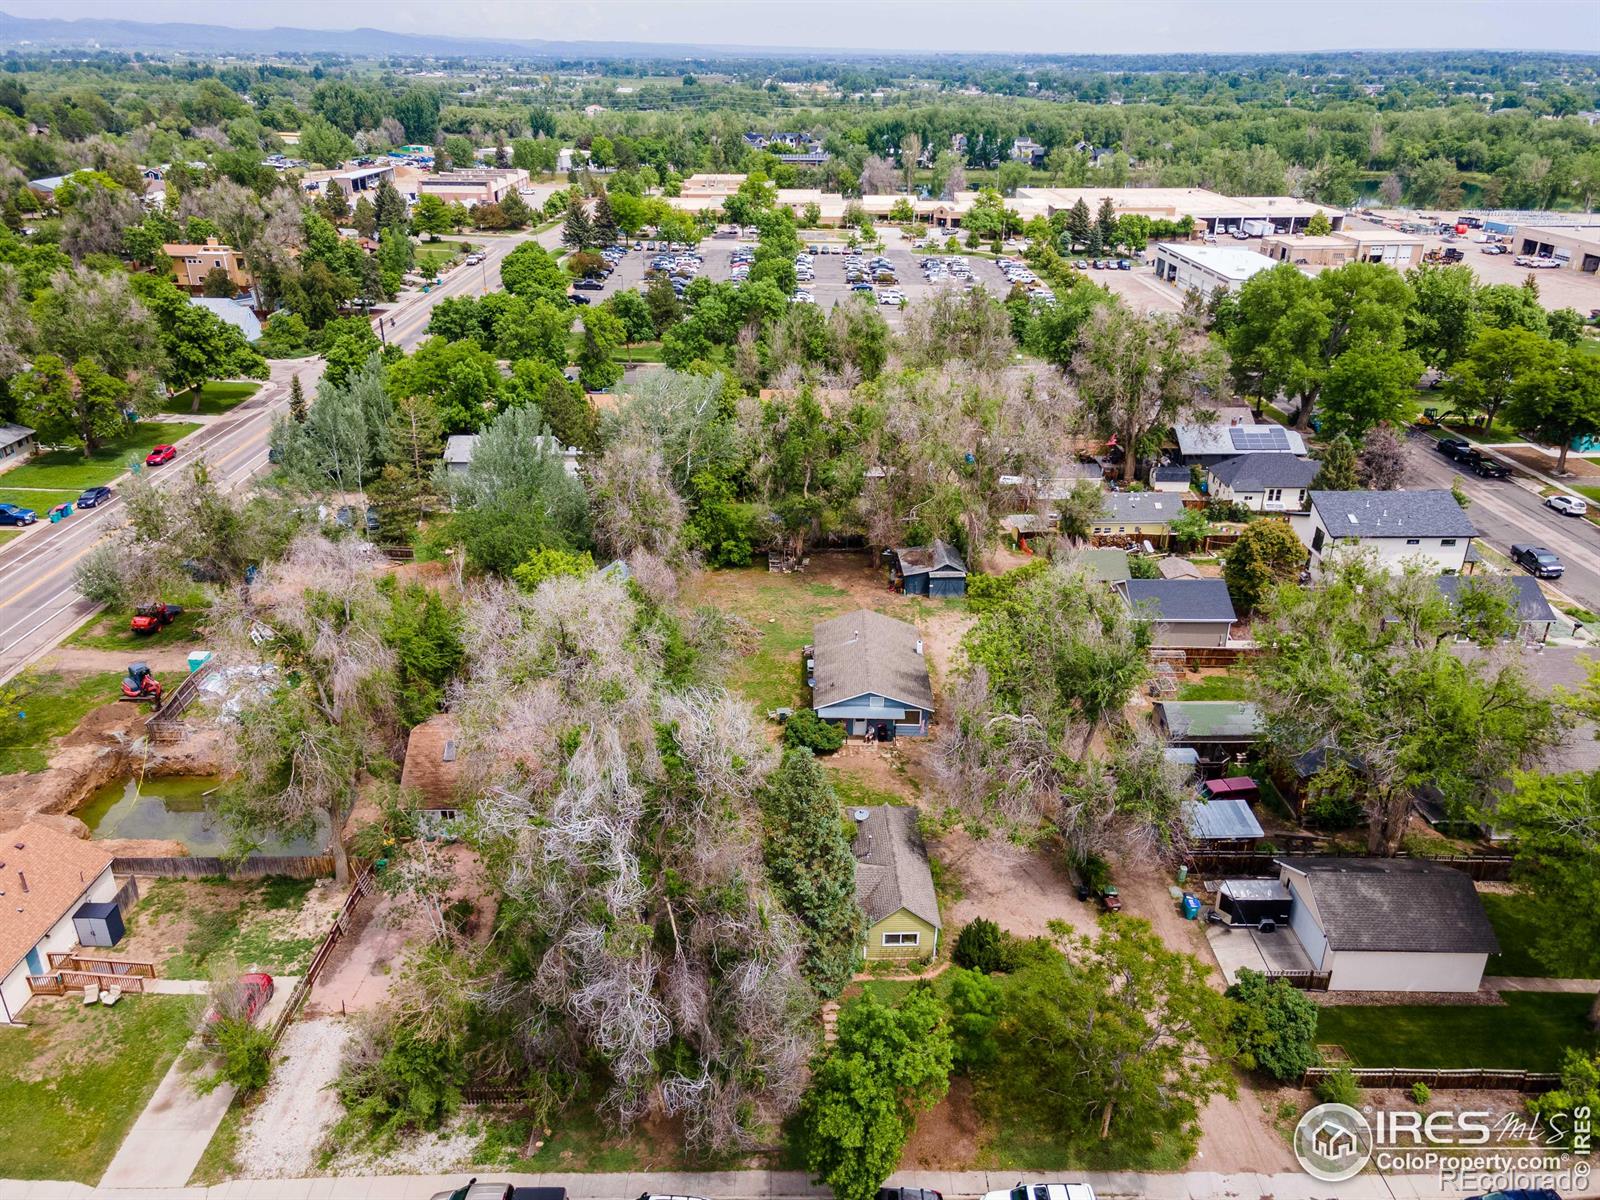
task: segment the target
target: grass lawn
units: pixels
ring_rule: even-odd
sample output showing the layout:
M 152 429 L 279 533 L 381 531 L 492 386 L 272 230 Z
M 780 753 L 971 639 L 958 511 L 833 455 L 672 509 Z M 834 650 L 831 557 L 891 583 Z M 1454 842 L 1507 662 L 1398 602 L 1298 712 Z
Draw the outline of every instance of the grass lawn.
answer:
M 1233 701 L 1249 699 L 1248 681 L 1240 676 L 1225 673 L 1207 676 L 1181 684 L 1176 697 L 1181 701 Z
M 0 716 L 0 773 L 44 771 L 51 742 L 71 731 L 88 711 L 107 703 L 114 702 L 120 694 L 120 672 L 67 676 L 27 671 L 12 684 L 19 693 Z
M 199 637 L 199 626 L 207 615 L 207 610 L 185 605 L 183 613 L 167 627 L 146 635 L 135 635 L 130 626 L 132 611 L 126 610 L 104 613 L 82 626 L 67 639 L 68 644 L 116 651 L 190 644 L 197 644 Z
M 153 883 L 132 913 L 139 931 L 156 950 L 150 957 L 161 957 L 162 947 L 175 947 L 161 962 L 161 974 L 167 978 L 206 979 L 209 963 L 231 960 L 254 968 L 285 975 L 302 974 L 321 936 L 300 936 L 295 932 L 300 911 L 315 880 L 276 876 L 257 881 L 159 879 Z
M 1515 893 L 1481 893 L 1480 897 L 1502 948 L 1501 954 L 1489 958 L 1485 973 L 1496 976 L 1600 978 L 1600 948 L 1596 948 L 1594 956 L 1588 967 L 1573 974 L 1551 971 L 1534 956 L 1532 947 L 1540 931 L 1540 927 L 1525 897 Z
M 219 415 L 225 413 L 256 394 L 263 384 L 257 382 L 226 382 L 208 381 L 199 388 L 199 407 L 195 408 L 195 391 L 191 390 L 168 398 L 161 410 L 166 413 L 187 415 L 195 412 L 206 415 Z
M 1558 1070 L 1566 1048 L 1595 1049 L 1600 1040 L 1589 1027 L 1587 1018 L 1594 999 L 1585 994 L 1504 992 L 1504 1006 L 1467 1005 L 1327 1006 L 1320 1009 L 1317 1041 L 1342 1046 L 1358 1067 Z
M 426 275 L 429 269 L 435 270 L 469 253 L 471 248 L 462 243 L 442 242 L 435 244 L 426 244 L 418 246 L 415 255 L 416 269 Z
M 852 808 L 862 806 L 872 807 L 886 805 L 903 806 L 911 803 L 905 796 L 875 787 L 837 768 L 827 766 L 824 758 L 824 768 L 842 806 Z
M 194 997 L 126 996 L 115 1008 L 85 1007 L 77 996 L 35 999 L 24 1012 L 29 1028 L 6 1031 L 6 1053 L 0 1056 L 0 1178 L 72 1180 L 92 1185 L 98 1181 L 126 1134 L 192 1032 Z
M 749 622 L 755 634 L 755 646 L 737 659 L 731 674 L 732 685 L 750 699 L 761 713 L 776 707 L 800 707 L 807 699 L 801 649 L 811 641 L 814 624 L 854 608 L 849 591 L 829 584 L 807 582 L 801 577 L 771 573 L 764 567 L 704 572 L 697 582 L 692 600 L 712 604 Z
M 82 492 L 56 489 L 15 489 L 3 486 L 0 490 L 0 503 L 9 503 L 34 510 L 42 521 L 48 521 L 48 511 L 57 504 L 75 501 Z
M 144 457 L 155 445 L 173 443 L 200 427 L 196 424 L 184 422 L 147 422 L 141 421 L 117 437 L 109 440 L 90 457 L 71 449 L 57 450 L 38 455 L 28 462 L 5 473 L 3 482 L 7 488 L 30 488 L 80 491 L 89 487 L 106 483 L 127 470 L 130 459 L 136 458 L 142 464 Z

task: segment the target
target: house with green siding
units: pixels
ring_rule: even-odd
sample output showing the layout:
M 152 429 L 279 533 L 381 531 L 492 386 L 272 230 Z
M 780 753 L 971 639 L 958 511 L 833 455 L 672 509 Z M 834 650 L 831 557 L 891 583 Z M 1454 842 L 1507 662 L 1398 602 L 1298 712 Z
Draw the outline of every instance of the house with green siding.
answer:
M 941 925 L 930 865 L 917 823 L 917 810 L 911 807 L 883 806 L 851 809 L 856 828 L 855 846 L 857 898 L 867 917 L 865 956 L 868 960 L 931 959 L 936 952 Z

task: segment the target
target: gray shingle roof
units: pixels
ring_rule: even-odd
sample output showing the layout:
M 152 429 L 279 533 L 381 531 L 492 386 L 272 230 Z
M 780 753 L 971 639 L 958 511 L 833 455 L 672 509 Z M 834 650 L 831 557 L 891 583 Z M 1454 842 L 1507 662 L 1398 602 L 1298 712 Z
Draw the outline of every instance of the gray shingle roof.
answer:
M 1188 482 L 1191 477 L 1191 470 L 1188 466 L 1178 465 L 1155 465 L 1150 472 L 1151 482 Z
M 870 692 L 930 711 L 934 702 L 925 658 L 919 651 L 920 635 L 914 626 L 865 608 L 815 625 L 813 639 L 814 676 L 813 705 L 820 709 Z
M 1470 877 L 1456 869 L 1413 859 L 1337 858 L 1280 858 L 1282 865 L 1305 875 L 1331 948 L 1338 951 L 1470 953 L 1498 953 L 1500 946 Z
M 1153 580 L 1131 579 L 1121 585 L 1128 600 L 1135 607 L 1147 606 L 1156 619 L 1167 622 L 1202 621 L 1220 622 L 1237 620 L 1225 582 L 1212 579 L 1167 579 Z
M 1288 453 L 1262 453 L 1243 455 L 1227 459 L 1208 468 L 1210 474 L 1222 483 L 1237 491 L 1252 492 L 1274 487 L 1283 488 L 1306 488 L 1312 483 L 1320 469 L 1320 463 Z
M 899 548 L 892 549 L 902 576 L 926 573 L 945 576 L 966 574 L 965 564 L 954 548 L 942 539 L 934 539 L 931 546 Z
M 1117 523 L 1165 524 L 1185 509 L 1179 494 L 1143 492 L 1137 493 L 1116 492 L 1107 494 L 1101 516 L 1095 519 L 1098 524 Z
M 1463 588 L 1470 590 L 1479 586 L 1493 587 L 1508 582 L 1514 593 L 1517 618 L 1522 623 L 1554 621 L 1557 617 L 1534 577 L 1524 575 L 1517 575 L 1483 578 L 1451 575 L 1438 577 L 1435 582 L 1443 596 L 1454 605 Z
M 1390 538 L 1417 537 L 1476 537 L 1477 531 L 1450 491 L 1436 489 L 1411 491 L 1311 491 L 1311 504 L 1333 537 Z
M 867 813 L 866 820 L 858 822 L 855 845 L 857 898 L 872 925 L 903 908 L 939 929 L 941 924 L 931 871 L 917 823 L 917 809 L 911 807 L 881 806 L 852 811 Z
M 1185 801 L 1182 807 L 1183 817 L 1189 836 L 1201 840 L 1262 838 L 1263 830 L 1246 801 L 1233 799 L 1207 801 Z
M 1298 432 L 1273 424 L 1215 424 L 1179 424 L 1173 428 L 1181 453 L 1187 456 L 1206 456 L 1285 452 L 1301 456 L 1306 450 L 1303 438 Z

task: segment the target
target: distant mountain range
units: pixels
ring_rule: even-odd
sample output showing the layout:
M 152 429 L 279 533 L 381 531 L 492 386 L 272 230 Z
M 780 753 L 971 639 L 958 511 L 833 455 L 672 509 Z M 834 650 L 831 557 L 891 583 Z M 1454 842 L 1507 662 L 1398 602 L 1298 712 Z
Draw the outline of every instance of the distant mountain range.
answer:
M 0 12 L 0 50 L 25 46 L 43 49 L 102 49 L 256 55 L 277 53 L 345 55 L 355 57 L 398 56 L 402 57 L 556 59 L 764 56 L 797 56 L 826 53 L 835 57 L 851 57 L 853 52 L 833 50 L 776 50 L 729 46 L 677 45 L 625 42 L 568 42 L 398 33 L 368 28 L 345 30 L 317 30 L 283 27 L 256 29 L 185 23 L 152 23 L 104 18 L 57 19 L 22 17 Z

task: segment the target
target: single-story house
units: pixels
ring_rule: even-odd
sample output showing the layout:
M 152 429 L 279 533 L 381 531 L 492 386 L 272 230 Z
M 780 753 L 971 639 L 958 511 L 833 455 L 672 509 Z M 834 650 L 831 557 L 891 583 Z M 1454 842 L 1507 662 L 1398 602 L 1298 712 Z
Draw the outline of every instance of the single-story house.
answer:
M 1149 485 L 1153 491 L 1168 493 L 1185 493 L 1190 490 L 1192 482 L 1192 471 L 1187 465 L 1168 465 L 1158 464 L 1151 467 L 1148 476 Z
M 1223 765 L 1239 757 L 1252 747 L 1262 731 L 1262 720 L 1257 706 L 1252 703 L 1237 701 L 1183 701 L 1165 700 L 1154 702 L 1154 715 L 1157 729 L 1171 746 L 1192 748 L 1197 751 L 1202 768 L 1208 769 Z
M 1252 849 L 1265 834 L 1247 801 L 1240 799 L 1186 800 L 1182 806 L 1182 820 L 1191 843 L 1200 848 L 1211 849 Z
M 896 736 L 926 736 L 933 711 L 933 698 L 922 639 L 915 626 L 864 608 L 815 625 L 808 667 L 814 710 L 820 719 L 842 725 L 847 734 L 889 740 Z
M 914 807 L 888 805 L 853 809 L 857 835 L 854 840 L 856 895 L 866 915 L 865 956 L 868 960 L 930 958 L 937 952 L 941 922 L 927 853 L 917 824 L 917 811 Z
M 207 309 L 222 320 L 238 329 L 247 341 L 253 342 L 261 337 L 263 330 L 262 323 L 249 303 L 228 298 L 193 296 L 189 301 L 193 305 Z
M 0 469 L 22 461 L 32 454 L 37 447 L 36 431 L 30 427 L 13 423 L 0 423 Z
M 1448 489 L 1412 491 L 1311 491 L 1309 513 L 1290 517 L 1293 529 L 1309 550 L 1313 571 L 1336 545 L 1352 545 L 1375 551 L 1380 565 L 1397 573 L 1407 561 L 1420 559 L 1441 573 L 1462 573 L 1467 565 L 1467 552 L 1478 531 Z
M 1220 648 L 1226 646 L 1232 625 L 1237 618 L 1226 584 L 1218 579 L 1131 579 L 1116 586 L 1134 611 L 1153 619 L 1154 648 Z
M 73 917 L 84 904 L 111 902 L 119 890 L 112 872 L 112 854 L 94 842 L 81 840 L 39 824 L 26 824 L 0 835 L 0 994 L 0 1024 L 20 1024 L 18 1014 L 32 995 L 27 977 L 48 973 L 51 953 L 70 953 L 79 943 Z
M 1280 880 L 1292 893 L 1291 925 L 1316 971 L 1330 973 L 1329 991 L 1476 992 L 1481 984 L 1488 956 L 1500 952 L 1497 938 L 1470 877 L 1456 869 L 1419 859 L 1285 857 L 1279 860 Z
M 447 472 L 465 471 L 472 461 L 479 435 L 473 434 L 447 436 L 442 456 Z M 581 453 L 577 448 L 561 446 L 553 437 L 545 436 L 541 443 L 547 452 L 557 454 L 563 459 L 563 467 L 569 475 L 576 477 L 578 473 L 578 463 Z
M 1548 639 L 1557 620 L 1557 616 L 1535 578 L 1524 574 L 1497 577 L 1449 575 L 1439 576 L 1435 582 L 1442 594 L 1454 606 L 1463 592 L 1482 586 L 1490 587 L 1507 586 L 1511 589 L 1515 611 L 1519 623 L 1518 636 L 1522 641 L 1543 643 Z
M 1183 462 L 1209 467 L 1224 460 L 1242 455 L 1281 454 L 1302 457 L 1308 452 L 1301 433 L 1275 424 L 1250 424 L 1241 419 L 1227 423 L 1179 424 L 1173 428 Z
M 906 594 L 933 596 L 965 596 L 967 568 L 953 546 L 940 539 L 934 539 L 931 546 L 896 548 L 884 552 L 889 561 L 889 581 L 891 587 Z
M 459 721 L 453 714 L 437 714 L 414 727 L 408 738 L 400 783 L 402 788 L 414 790 L 418 794 L 420 823 L 426 829 L 461 816 L 460 778 L 461 774 Z
M 1301 513 L 1308 510 L 1309 490 L 1320 469 L 1320 463 L 1288 453 L 1241 454 L 1211 465 L 1205 471 L 1206 492 L 1211 499 L 1235 502 L 1257 512 Z
M 1137 493 L 1115 492 L 1105 496 L 1101 512 L 1090 527 L 1093 539 L 1147 540 L 1155 544 L 1164 544 L 1169 535 L 1169 525 L 1172 518 L 1185 510 L 1180 497 L 1162 493 L 1142 492 Z

